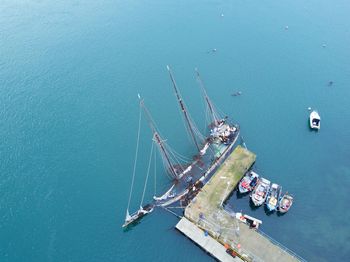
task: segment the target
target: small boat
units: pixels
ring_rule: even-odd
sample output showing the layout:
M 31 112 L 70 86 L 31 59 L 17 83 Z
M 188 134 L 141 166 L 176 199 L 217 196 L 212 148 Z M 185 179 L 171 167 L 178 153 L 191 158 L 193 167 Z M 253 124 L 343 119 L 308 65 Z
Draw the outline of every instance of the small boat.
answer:
M 278 206 L 278 201 L 280 197 L 282 188 L 281 186 L 275 183 L 274 182 L 271 186 L 270 191 L 268 195 L 265 203 L 267 207 L 267 208 L 270 212 L 275 211 L 277 210 Z
M 293 196 L 286 192 L 280 200 L 279 202 L 279 206 L 278 208 L 280 213 L 285 213 L 289 210 L 293 203 Z
M 128 211 L 126 217 L 125 222 L 122 227 L 124 228 L 137 221 L 146 215 L 152 212 L 154 208 L 154 206 L 150 204 L 148 204 L 142 207 L 136 212 L 134 214 L 130 215 Z
M 239 212 L 237 213 L 236 213 L 235 217 L 242 222 L 247 224 L 251 228 L 253 228 L 258 229 L 258 228 L 262 223 L 262 221 L 260 220 L 245 214 Z
M 251 199 L 255 206 L 259 206 L 263 204 L 265 201 L 267 197 L 270 187 L 271 182 L 268 180 L 264 178 L 260 178 L 258 183 L 251 195 Z
M 310 127 L 311 129 L 315 129 L 319 130 L 320 128 L 320 123 L 321 119 L 317 111 L 316 112 L 315 110 L 310 113 L 309 121 L 310 123 Z
M 252 171 L 248 173 L 247 173 L 240 182 L 239 185 L 239 192 L 243 194 L 244 193 L 246 193 L 252 191 L 255 187 L 258 181 L 259 175 L 256 173 Z

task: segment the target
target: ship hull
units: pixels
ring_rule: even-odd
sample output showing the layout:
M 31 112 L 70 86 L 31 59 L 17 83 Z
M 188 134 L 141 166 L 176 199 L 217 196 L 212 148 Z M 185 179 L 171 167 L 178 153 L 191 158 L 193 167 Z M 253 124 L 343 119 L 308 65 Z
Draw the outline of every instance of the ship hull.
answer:
M 235 134 L 231 141 L 224 149 L 219 146 L 226 146 L 222 142 L 218 147 L 219 153 L 214 154 L 215 159 L 208 167 L 207 171 L 203 174 L 196 175 L 194 180 L 195 182 L 199 181 L 203 182 L 209 180 L 210 178 L 217 170 L 226 159 L 233 151 L 237 142 L 240 132 L 238 128 Z M 154 199 L 161 199 L 160 201 L 156 201 L 155 205 L 165 207 L 173 204 L 178 201 L 188 193 L 188 189 L 184 184 L 186 185 L 185 178 L 178 182 L 174 185 L 172 185 L 173 191 L 179 192 L 175 194 L 170 194 L 173 196 L 163 199 L 165 195 L 170 193 L 169 190 L 162 196 Z M 183 188 L 182 190 L 178 191 L 182 184 Z M 190 176 L 194 174 L 189 174 Z

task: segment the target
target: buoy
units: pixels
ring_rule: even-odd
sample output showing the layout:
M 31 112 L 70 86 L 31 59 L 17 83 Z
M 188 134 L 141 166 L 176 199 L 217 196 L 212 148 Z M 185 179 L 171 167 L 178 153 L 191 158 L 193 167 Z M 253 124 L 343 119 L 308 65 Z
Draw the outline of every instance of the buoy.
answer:
M 311 107 L 308 107 L 308 110 L 311 111 Z

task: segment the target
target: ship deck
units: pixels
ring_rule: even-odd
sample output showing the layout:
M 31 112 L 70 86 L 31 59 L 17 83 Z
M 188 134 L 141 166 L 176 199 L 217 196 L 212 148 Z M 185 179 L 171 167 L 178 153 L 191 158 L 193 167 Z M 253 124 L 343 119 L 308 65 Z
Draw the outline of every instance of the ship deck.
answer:
M 238 256 L 245 261 L 296 261 L 300 260 L 289 251 L 262 234 L 236 219 L 234 215 L 224 209 L 223 204 L 235 188 L 240 180 L 251 167 L 254 163 L 256 158 L 255 154 L 240 146 L 238 146 L 225 161 L 218 170 L 200 192 L 185 209 L 185 217 L 177 224 L 177 229 L 187 236 L 220 261 L 228 261 L 220 258 L 225 253 L 225 248 L 217 249 L 215 254 L 208 250 L 207 247 L 200 244 L 200 240 L 203 236 L 203 232 L 207 232 L 210 237 L 222 245 L 227 245 L 238 253 Z M 187 224 L 190 223 L 200 231 L 196 230 Z M 190 234 L 188 228 L 192 228 Z M 218 251 L 220 255 L 215 255 Z

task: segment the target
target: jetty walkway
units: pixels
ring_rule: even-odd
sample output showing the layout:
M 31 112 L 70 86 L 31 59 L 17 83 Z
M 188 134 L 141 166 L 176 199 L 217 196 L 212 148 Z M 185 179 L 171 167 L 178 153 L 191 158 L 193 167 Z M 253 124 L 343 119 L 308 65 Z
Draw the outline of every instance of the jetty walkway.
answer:
M 268 237 L 261 234 L 236 218 L 235 214 L 224 209 L 223 204 L 230 195 L 246 172 L 249 170 L 254 163 L 256 158 L 255 154 L 240 146 L 238 146 L 225 161 L 214 175 L 185 209 L 184 216 L 176 226 L 177 229 L 213 256 L 220 261 L 282 261 L 288 262 L 302 260 L 296 254 L 272 241 Z M 225 251 L 229 248 L 235 251 L 236 258 L 230 255 Z

